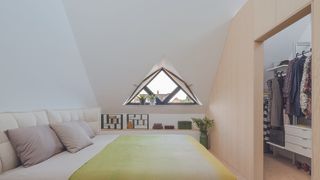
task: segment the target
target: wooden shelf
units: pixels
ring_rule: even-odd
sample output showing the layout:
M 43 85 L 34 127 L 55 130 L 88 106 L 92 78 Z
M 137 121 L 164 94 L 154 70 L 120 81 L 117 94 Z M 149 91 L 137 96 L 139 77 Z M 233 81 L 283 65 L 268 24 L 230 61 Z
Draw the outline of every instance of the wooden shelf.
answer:
M 279 66 L 278 66 L 266 69 L 266 71 L 273 71 L 279 69 L 286 68 L 289 66 L 287 65 L 281 65 Z
M 283 146 L 281 146 L 271 142 L 265 142 L 270 145 L 281 149 L 285 149 L 285 147 Z
M 195 131 L 193 132 L 197 132 L 200 130 L 194 129 L 147 129 L 149 130 L 145 129 L 121 129 L 123 130 L 115 129 L 101 129 L 101 131 L 111 131 L 115 132 L 116 131 L 123 132 L 128 131 L 126 132 L 135 131 L 148 131 L 152 132 L 153 130 L 153 132 L 160 131 L 177 131 L 184 132 L 182 131 L 190 132 L 191 130 L 191 132 Z
M 195 129 L 190 130 L 174 129 L 163 129 L 157 130 L 151 129 L 147 130 L 139 129 L 128 129 L 118 130 L 114 130 L 104 129 L 106 130 L 101 130 L 100 134 L 115 135 L 168 135 L 172 134 L 181 135 L 188 135 L 193 137 L 198 140 L 200 136 L 200 134 L 199 130 Z

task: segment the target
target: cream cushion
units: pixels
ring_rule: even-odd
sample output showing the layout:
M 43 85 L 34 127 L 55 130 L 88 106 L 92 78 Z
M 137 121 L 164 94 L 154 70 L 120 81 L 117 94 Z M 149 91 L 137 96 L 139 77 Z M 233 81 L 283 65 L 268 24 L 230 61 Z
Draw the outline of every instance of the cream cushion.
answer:
M 93 143 L 90 138 L 82 127 L 75 121 L 70 121 L 72 122 L 68 122 L 52 124 L 51 123 L 51 127 L 55 132 L 63 144 L 69 152 L 74 153 L 88 146 L 93 144 Z
M 101 115 L 100 108 L 89 108 L 87 109 L 80 109 L 58 110 L 44 110 L 28 112 L 0 113 L 0 174 L 5 171 L 15 168 L 19 166 L 19 162 L 15 152 L 4 131 L 9 129 L 13 129 L 23 127 L 28 127 L 41 125 L 54 123 L 67 121 L 72 119 L 76 120 L 83 120 L 87 122 L 96 134 L 100 132 L 100 117 Z M 77 117 L 83 118 L 79 119 Z
M 14 168 L 18 166 L 19 165 L 19 161 L 14 150 L 5 133 L 6 130 L 24 127 L 39 126 L 37 125 L 49 124 L 46 111 L 37 111 L 37 112 L 15 113 L 0 113 L 0 173 Z
M 53 130 L 47 125 L 40 125 L 42 126 L 22 127 L 24 128 L 11 129 L 7 130 L 7 135 L 11 143 L 15 150 L 16 154 L 20 158 L 21 163 L 24 167 L 28 167 L 39 163 L 44 161 L 48 159 L 54 155 L 59 153 L 63 151 L 64 149 L 62 144 Z

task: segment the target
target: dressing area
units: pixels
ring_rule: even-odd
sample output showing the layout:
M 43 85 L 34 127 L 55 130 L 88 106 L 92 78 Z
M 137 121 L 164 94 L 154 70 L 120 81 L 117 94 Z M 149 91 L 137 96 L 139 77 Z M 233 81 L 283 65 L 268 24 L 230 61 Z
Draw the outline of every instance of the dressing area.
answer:
M 311 32 L 311 16 L 308 15 L 288 27 L 267 40 L 264 45 L 264 92 L 263 113 L 264 141 L 265 179 L 281 179 L 282 176 L 293 176 L 289 179 L 295 179 L 299 180 L 310 179 L 311 171 L 312 145 L 312 129 L 311 116 L 312 112 L 311 105 L 311 69 L 312 55 Z

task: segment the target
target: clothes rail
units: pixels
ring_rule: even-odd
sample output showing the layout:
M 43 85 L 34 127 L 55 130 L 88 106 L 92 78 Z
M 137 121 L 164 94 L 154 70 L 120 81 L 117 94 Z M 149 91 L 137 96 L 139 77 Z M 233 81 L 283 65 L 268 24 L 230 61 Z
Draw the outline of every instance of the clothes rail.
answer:
M 303 56 L 309 53 L 312 53 L 312 49 L 311 47 L 309 51 L 302 51 L 302 53 L 296 53 L 296 57 Z

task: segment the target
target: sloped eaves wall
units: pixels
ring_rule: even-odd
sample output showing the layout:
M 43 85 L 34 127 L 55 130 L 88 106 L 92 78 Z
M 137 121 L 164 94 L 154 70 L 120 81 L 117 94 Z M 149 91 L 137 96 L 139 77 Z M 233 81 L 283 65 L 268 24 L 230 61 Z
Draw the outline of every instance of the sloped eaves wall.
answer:
M 224 161 L 231 167 L 237 170 L 243 177 L 250 177 L 250 172 L 253 167 L 253 140 L 252 136 L 253 120 L 253 72 L 253 17 L 253 4 L 250 2 L 243 7 L 232 21 L 230 27 L 227 39 L 215 79 L 207 115 L 215 120 L 215 126 L 212 130 L 210 138 L 211 140 L 211 151 L 217 156 Z
M 1 84 L 0 93 L 0 112 L 7 111 L 25 111 L 46 108 L 73 108 L 97 106 L 96 99 L 87 76 L 86 70 L 83 64 L 76 44 L 73 37 L 72 31 L 65 13 L 63 3 L 59 0 L 46 0 L 20 1 L 4 0 L 0 2 L 0 22 L 1 26 L 0 31 L 0 80 Z

